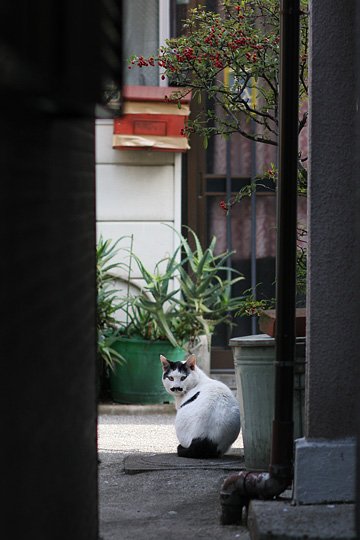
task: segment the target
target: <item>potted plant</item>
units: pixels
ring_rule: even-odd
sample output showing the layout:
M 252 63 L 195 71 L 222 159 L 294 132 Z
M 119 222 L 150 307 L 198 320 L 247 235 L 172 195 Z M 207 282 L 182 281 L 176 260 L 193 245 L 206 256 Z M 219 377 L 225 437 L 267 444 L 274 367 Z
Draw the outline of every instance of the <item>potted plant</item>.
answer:
M 275 298 L 268 301 L 256 299 L 251 293 L 237 315 L 250 316 L 257 316 L 259 320 L 259 328 L 262 333 L 256 335 L 237 337 L 230 340 L 234 361 L 237 395 L 239 403 L 244 447 L 245 465 L 248 470 L 267 471 L 270 461 L 272 424 L 275 399 L 274 391 L 275 387 L 275 374 L 276 346 L 275 342 L 276 320 Z M 304 433 L 305 380 L 305 349 L 306 343 L 305 334 L 306 312 L 305 307 L 297 307 L 296 312 L 296 337 L 294 371 L 293 415 L 294 421 L 294 438 L 301 438 Z M 296 285 L 298 305 L 303 305 L 306 295 L 306 242 L 304 230 L 299 228 L 298 233 L 297 266 L 297 281 Z
M 197 235 L 188 227 L 189 241 L 183 236 L 180 237 L 181 243 L 185 256 L 184 263 L 180 268 L 180 278 L 181 294 L 179 315 L 186 333 L 191 338 L 187 344 L 187 352 L 196 354 L 200 367 L 210 376 L 210 359 L 211 337 L 217 327 L 223 323 L 231 326 L 233 313 L 239 311 L 247 300 L 246 292 L 240 297 L 231 298 L 231 287 L 237 282 L 243 279 L 242 275 L 230 267 L 229 262 L 232 253 L 228 252 L 221 253 L 216 255 L 216 238 L 213 237 L 208 247 L 203 249 Z
M 130 254 L 136 263 L 145 284 L 138 294 L 123 296 L 120 303 L 121 318 L 118 328 L 117 338 L 112 345 L 126 362 L 116 365 L 110 374 L 111 395 L 114 401 L 128 403 L 159 403 L 169 401 L 169 395 L 164 391 L 161 381 L 162 373 L 158 355 L 163 354 L 173 361 L 182 360 L 200 344 L 201 336 L 205 336 L 206 344 L 210 343 L 211 335 L 220 323 L 232 324 L 231 314 L 240 309 L 244 296 L 231 298 L 230 290 L 232 285 L 244 277 L 233 271 L 226 263 L 232 253 L 215 254 L 216 238 L 213 238 L 208 247 L 204 250 L 195 232 L 188 230 L 195 246 L 192 250 L 189 241 L 179 233 L 180 245 L 173 255 L 158 262 L 152 272 L 147 269 L 136 254 Z M 178 252 L 182 249 L 184 256 L 180 259 Z
M 158 403 L 169 402 L 170 397 L 166 392 L 161 382 L 161 369 L 159 358 L 161 353 L 173 361 L 182 361 L 185 356 L 185 351 L 182 347 L 182 342 L 176 334 L 176 316 L 173 298 L 177 291 L 172 289 L 173 280 L 179 266 L 177 259 L 178 249 L 172 256 L 157 263 L 152 273 L 143 264 L 138 256 L 131 252 L 129 269 L 132 265 L 132 259 L 135 260 L 145 285 L 136 295 L 130 295 L 130 279 L 127 288 L 126 294 L 121 297 L 117 338 L 113 345 L 115 349 L 125 362 L 110 372 L 110 391 L 112 399 L 116 402 L 125 403 Z M 161 269 L 165 263 L 165 270 Z
M 101 399 L 106 395 L 109 370 L 114 369 L 115 364 L 123 362 L 124 360 L 115 349 L 113 345 L 117 338 L 118 330 L 115 313 L 119 306 L 119 301 L 117 297 L 117 292 L 113 289 L 114 270 L 121 268 L 121 263 L 114 262 L 114 258 L 117 252 L 117 246 L 121 239 L 113 243 L 100 237 L 96 247 L 96 272 L 97 294 L 96 326 L 97 328 L 97 360 L 98 376 L 97 380 L 98 390 L 98 395 Z

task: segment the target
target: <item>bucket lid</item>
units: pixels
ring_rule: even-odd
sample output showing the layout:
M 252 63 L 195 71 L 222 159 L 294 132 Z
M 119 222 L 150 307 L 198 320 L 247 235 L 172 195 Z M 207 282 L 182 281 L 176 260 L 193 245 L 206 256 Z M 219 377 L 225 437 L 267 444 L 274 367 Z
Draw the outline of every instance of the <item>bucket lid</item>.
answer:
M 234 338 L 230 339 L 229 344 L 231 347 L 242 346 L 262 346 L 264 347 L 269 346 L 273 346 L 275 343 L 275 338 L 271 337 L 266 334 L 254 334 L 256 335 L 251 335 L 239 337 Z M 299 344 L 305 343 L 306 339 L 305 337 L 296 337 L 296 343 Z

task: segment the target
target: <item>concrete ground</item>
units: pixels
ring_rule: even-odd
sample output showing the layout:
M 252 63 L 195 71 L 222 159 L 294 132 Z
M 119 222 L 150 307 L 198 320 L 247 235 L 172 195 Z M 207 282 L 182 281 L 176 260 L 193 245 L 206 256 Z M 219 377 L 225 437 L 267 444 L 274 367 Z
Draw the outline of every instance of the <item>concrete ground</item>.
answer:
M 176 454 L 177 441 L 174 426 L 174 408 L 164 406 L 161 413 L 156 413 L 156 407 L 128 408 L 125 414 L 99 414 L 98 443 L 100 464 L 99 471 L 100 536 L 102 540 L 169 540 L 182 538 L 197 539 L 203 538 L 228 540 L 232 539 L 249 540 L 249 535 L 246 527 L 232 526 L 223 527 L 220 523 L 220 510 L 219 495 L 221 486 L 225 478 L 232 471 L 237 470 L 241 460 L 242 438 L 237 440 L 229 456 L 222 460 L 197 460 L 178 458 Z M 100 412 L 116 412 L 104 408 Z M 121 412 L 121 405 L 117 412 Z
M 278 501 L 251 501 L 248 518 L 243 525 L 220 525 L 221 508 L 219 494 L 223 482 L 230 474 L 243 468 L 243 448 L 241 434 L 226 457 L 220 460 L 195 460 L 180 458 L 176 455 L 177 441 L 174 426 L 174 405 L 142 406 L 100 405 L 98 426 L 99 474 L 100 539 L 105 540 L 169 540 L 183 538 L 199 539 L 280 540 L 312 540 L 321 539 L 354 540 L 354 504 L 333 505 L 291 506 L 291 492 Z

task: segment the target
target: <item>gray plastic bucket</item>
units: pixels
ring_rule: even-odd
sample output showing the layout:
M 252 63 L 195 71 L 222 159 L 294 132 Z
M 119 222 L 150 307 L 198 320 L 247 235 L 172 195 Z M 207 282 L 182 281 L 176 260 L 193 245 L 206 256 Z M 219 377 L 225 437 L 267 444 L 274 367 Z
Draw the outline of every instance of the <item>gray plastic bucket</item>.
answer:
M 237 398 L 239 402 L 246 469 L 257 471 L 268 471 L 270 461 L 272 430 L 272 424 L 274 412 L 275 368 L 275 339 L 263 334 L 230 339 L 230 344 L 232 348 L 234 361 L 237 391 Z M 296 341 L 296 356 L 294 374 L 294 406 L 293 410 L 294 424 L 294 440 L 303 436 L 305 369 L 305 337 L 299 337 Z

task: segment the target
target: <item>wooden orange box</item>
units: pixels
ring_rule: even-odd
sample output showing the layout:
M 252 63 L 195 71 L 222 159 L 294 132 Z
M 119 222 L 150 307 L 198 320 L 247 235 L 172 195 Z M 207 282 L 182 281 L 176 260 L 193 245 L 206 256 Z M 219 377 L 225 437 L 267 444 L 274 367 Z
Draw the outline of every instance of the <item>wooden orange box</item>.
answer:
M 174 91 L 178 91 L 178 88 L 167 87 L 125 86 L 123 92 L 124 104 L 123 108 L 124 114 L 120 117 L 114 119 L 113 149 L 149 149 L 159 151 L 183 152 L 189 149 L 187 137 L 183 133 L 190 110 L 191 93 L 181 100 L 181 107 L 168 99 Z

